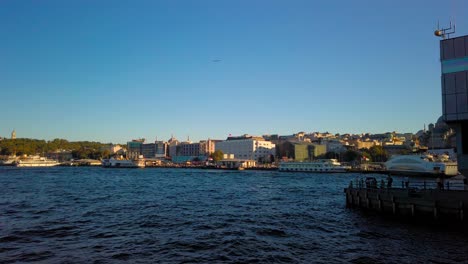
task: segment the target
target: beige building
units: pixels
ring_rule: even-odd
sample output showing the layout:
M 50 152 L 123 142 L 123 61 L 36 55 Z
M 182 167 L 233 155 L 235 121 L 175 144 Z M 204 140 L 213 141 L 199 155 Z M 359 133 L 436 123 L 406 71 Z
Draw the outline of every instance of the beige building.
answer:
M 276 145 L 269 141 L 266 141 L 262 138 L 245 135 L 240 137 L 229 137 L 226 141 L 216 142 L 215 149 L 221 151 L 226 154 L 234 154 L 235 158 L 239 159 L 254 160 L 258 160 L 262 159 L 265 160 L 272 155 L 276 155 L 275 154 Z
M 357 149 L 368 149 L 374 146 L 378 145 L 376 141 L 364 141 L 358 140 L 357 139 L 356 144 Z

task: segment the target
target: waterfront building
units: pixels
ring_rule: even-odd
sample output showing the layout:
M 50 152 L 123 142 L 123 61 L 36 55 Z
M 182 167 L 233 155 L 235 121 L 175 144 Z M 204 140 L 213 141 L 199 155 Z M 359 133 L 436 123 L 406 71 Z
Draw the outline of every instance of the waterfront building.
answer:
M 209 140 L 204 140 L 200 141 L 200 155 L 203 155 L 208 156 L 215 151 L 215 147 L 216 143 L 222 141 L 220 140 L 215 140 L 207 139 Z
M 141 146 L 145 141 L 145 139 L 137 139 L 129 142 L 127 142 L 127 159 L 131 159 L 133 160 L 137 159 L 142 155 L 141 150 Z
M 169 157 L 176 156 L 177 154 L 177 147 L 180 143 L 174 136 L 170 136 L 172 137 L 168 140 L 168 155 Z
M 293 142 L 288 141 L 277 144 L 277 157 L 291 159 L 295 161 L 308 161 L 313 160 L 322 155 L 326 154 L 327 150 L 327 145 L 321 145 L 313 143 L 305 142 Z
M 182 142 L 179 144 L 173 146 L 172 151 L 173 154 L 172 157 L 197 157 L 202 156 L 207 157 L 212 153 L 215 151 L 215 146 L 216 141 L 215 140 L 207 139 L 209 140 L 204 140 L 197 143 L 193 143 L 189 141 Z
M 145 158 L 155 158 L 156 156 L 156 144 L 154 143 L 149 143 L 145 144 L 142 144 L 140 145 L 141 149 L 141 155 Z
M 178 146 L 176 156 L 199 156 L 200 154 L 200 143 L 183 143 Z
M 216 143 L 215 150 L 219 150 L 226 154 L 234 154 L 234 157 L 238 159 L 242 159 L 257 160 L 268 161 L 271 155 L 275 155 L 275 144 L 269 141 L 266 141 L 262 138 L 248 135 L 244 135 L 239 137 L 228 137 L 226 141 Z
M 165 158 L 167 155 L 168 148 L 168 144 L 162 141 L 155 141 L 155 157 L 158 158 Z
M 445 122 L 454 129 L 457 135 L 457 155 L 459 171 L 463 174 L 468 175 L 468 102 L 467 98 L 468 92 L 468 35 L 454 38 L 446 38 L 445 31 L 437 30 L 444 37 L 440 42 L 441 78 L 442 104 L 442 111 Z
M 108 145 L 101 147 L 101 151 L 107 151 L 105 150 L 109 151 L 110 154 L 114 154 L 120 151 L 123 148 L 120 145 L 116 144 L 108 144 Z
M 156 141 L 153 143 L 144 143 L 144 139 L 139 139 L 137 140 L 133 140 L 127 143 L 127 159 L 136 159 L 141 156 L 148 159 L 161 158 L 165 158 L 167 154 L 168 144 L 162 141 Z

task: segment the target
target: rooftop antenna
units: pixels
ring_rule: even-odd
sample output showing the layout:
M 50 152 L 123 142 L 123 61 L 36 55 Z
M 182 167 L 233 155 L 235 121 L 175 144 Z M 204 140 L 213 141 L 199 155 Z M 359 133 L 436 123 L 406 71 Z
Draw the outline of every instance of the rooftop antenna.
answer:
M 448 39 L 450 38 L 450 34 L 454 34 L 455 32 L 455 23 L 451 23 L 453 22 L 451 20 L 448 28 L 440 28 L 439 21 L 437 24 L 437 28 L 434 32 L 434 35 L 443 39 Z

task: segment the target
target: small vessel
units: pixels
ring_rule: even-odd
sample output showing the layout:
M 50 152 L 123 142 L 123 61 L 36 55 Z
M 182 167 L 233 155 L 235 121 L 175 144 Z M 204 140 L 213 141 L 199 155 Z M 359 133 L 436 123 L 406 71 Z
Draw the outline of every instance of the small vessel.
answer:
M 0 160 L 0 166 L 14 166 L 16 162 L 16 157 L 9 157 L 6 159 Z
M 60 165 L 60 163 L 55 160 L 45 158 L 45 157 L 36 156 L 32 156 L 24 159 L 21 159 L 15 162 L 14 166 L 19 167 L 50 167 Z
M 343 165 L 335 159 L 318 159 L 318 160 L 307 162 L 279 162 L 279 171 L 302 172 L 319 172 L 317 173 L 324 172 L 332 173 L 339 172 L 346 172 L 350 170 L 350 166 L 345 166 Z
M 447 155 L 443 155 L 435 156 L 428 154 L 424 155 L 399 155 L 391 157 L 385 164 L 386 170 L 391 174 L 409 175 L 418 176 L 432 176 L 436 177 L 441 176 L 454 176 L 458 174 L 458 169 L 457 162 L 449 160 Z
M 102 167 L 109 168 L 144 168 L 145 166 L 144 160 L 121 160 L 112 158 L 110 159 L 104 159 L 102 162 Z

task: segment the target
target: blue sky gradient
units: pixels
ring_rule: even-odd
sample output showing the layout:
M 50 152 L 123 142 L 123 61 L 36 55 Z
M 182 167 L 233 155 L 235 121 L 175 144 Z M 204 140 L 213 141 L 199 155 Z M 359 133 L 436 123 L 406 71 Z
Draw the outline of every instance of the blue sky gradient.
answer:
M 445 27 L 452 18 L 457 24 L 457 36 L 468 34 L 467 1 L 213 1 L 5 1 L 0 1 L 0 86 L 3 114 L 0 120 L 0 136 L 8 136 L 15 128 L 19 137 L 46 139 L 58 138 L 123 143 L 133 138 L 143 137 L 150 141 L 168 139 L 172 134 L 180 139 L 224 139 L 229 134 L 290 134 L 300 131 L 326 131 L 337 133 L 417 132 L 426 124 L 436 121 L 441 114 L 439 40 L 433 35 L 438 19 Z

